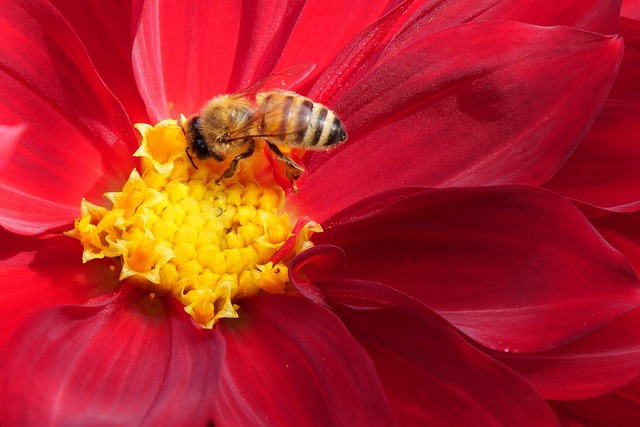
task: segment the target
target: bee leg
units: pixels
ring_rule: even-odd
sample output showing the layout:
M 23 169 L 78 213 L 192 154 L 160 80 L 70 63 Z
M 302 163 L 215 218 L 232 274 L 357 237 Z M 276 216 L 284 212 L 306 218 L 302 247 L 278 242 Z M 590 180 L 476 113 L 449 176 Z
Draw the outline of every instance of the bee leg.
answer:
M 189 151 L 189 147 L 186 147 L 185 151 L 188 158 L 191 163 L 196 170 L 198 169 L 198 168 L 195 163 Z
M 254 152 L 255 148 L 255 140 L 251 139 L 247 139 L 248 143 L 248 147 L 247 150 L 233 158 L 229 166 L 223 173 L 215 182 L 218 184 L 222 178 L 229 178 L 233 176 L 237 172 L 238 166 L 239 161 L 246 158 L 251 156 Z
M 266 142 L 273 153 L 281 160 L 285 163 L 286 167 L 286 175 L 290 182 L 292 186 L 294 192 L 297 192 L 297 187 L 294 181 L 298 180 L 304 169 L 300 166 L 294 161 L 282 153 L 276 145 L 268 141 Z

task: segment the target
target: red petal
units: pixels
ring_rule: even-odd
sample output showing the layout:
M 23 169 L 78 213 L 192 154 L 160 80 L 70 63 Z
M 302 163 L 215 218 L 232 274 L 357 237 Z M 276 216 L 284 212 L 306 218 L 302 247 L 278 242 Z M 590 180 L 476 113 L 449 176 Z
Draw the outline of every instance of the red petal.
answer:
M 144 104 L 138 92 L 132 69 L 131 56 L 132 0 L 112 0 L 108 1 L 96 0 L 84 1 L 79 8 L 77 3 L 64 0 L 53 0 L 52 2 L 71 24 L 81 40 L 98 72 L 109 88 L 122 103 L 133 123 L 148 121 Z
M 623 58 L 619 72 L 610 94 L 610 98 L 637 103 L 640 103 L 640 22 L 625 18 L 621 18 L 620 32 L 624 39 L 625 48 Z
M 617 33 L 621 0 L 586 0 L 578 2 L 574 1 L 534 0 L 504 0 L 500 1 L 490 0 L 475 1 L 450 1 L 426 2 L 413 13 L 390 46 L 398 46 L 414 36 L 418 36 L 417 27 L 421 31 L 436 32 L 450 26 L 457 25 L 471 21 L 518 21 L 543 26 L 570 26 L 589 31 L 610 34 Z
M 69 223 L 79 211 L 81 197 L 98 197 L 114 183 L 121 184 L 126 178 L 132 166 L 130 154 L 134 148 L 135 141 L 130 124 L 122 107 L 100 80 L 83 47 L 63 17 L 46 2 L 5 2 L 9 11 L 0 17 L 0 31 L 3 35 L 3 48 L 0 52 L 0 114 L 8 123 L 24 123 L 27 127 L 12 157 L 0 175 L 0 224 L 7 229 L 26 234 L 33 234 Z
M 563 425 L 570 426 L 601 427 L 637 427 L 640 423 L 640 383 L 636 383 L 631 386 L 612 394 L 593 399 L 576 401 L 558 402 L 552 402 L 553 407 L 561 417 L 563 421 Z
M 339 52 L 335 56 L 333 61 L 326 69 L 310 91 L 309 96 L 319 102 L 325 102 L 334 97 L 336 92 L 343 90 L 345 85 L 349 85 L 358 80 L 364 70 L 369 70 L 380 54 L 380 46 L 384 39 L 388 37 L 389 33 L 405 13 L 412 0 L 408 0 L 403 2 L 388 13 L 368 26 L 358 34 Z
M 479 189 L 428 190 L 391 205 L 370 217 L 351 222 L 352 212 L 347 209 L 327 223 L 334 225 L 313 237 L 314 244 L 335 244 L 346 253 L 345 269 L 334 274 L 345 278 L 366 279 L 385 283 L 419 299 L 476 341 L 495 349 L 515 351 L 542 351 L 576 339 L 640 304 L 640 283 L 625 258 L 605 242 L 576 208 L 564 199 L 550 192 L 526 187 L 511 186 Z M 384 194 L 374 199 L 384 200 Z
M 289 267 L 289 277 L 291 278 L 297 292 L 302 296 L 314 302 L 323 306 L 328 307 L 320 290 L 310 281 L 306 278 L 308 273 L 301 274 L 301 270 L 308 272 L 311 268 L 313 271 L 312 276 L 317 280 L 326 277 L 332 277 L 329 272 L 342 269 L 345 261 L 345 254 L 340 248 L 330 245 L 321 245 L 309 248 L 295 258 Z
M 353 44 L 352 39 L 364 28 L 382 16 L 389 8 L 391 2 L 372 2 L 368 0 L 354 0 L 347 2 L 339 0 L 326 0 L 306 3 L 278 63 L 278 68 L 283 69 L 302 62 L 313 63 L 317 65 L 316 74 L 322 70 L 335 59 L 337 54 L 346 44 Z M 379 22 L 374 23 L 380 32 Z M 313 98 L 317 101 L 322 101 L 322 98 Z
M 621 12 L 622 16 L 632 18 L 636 20 L 640 20 L 640 0 L 624 0 L 622 6 Z
M 584 0 L 580 1 L 530 0 L 510 0 L 501 2 L 484 1 L 494 6 L 479 16 L 478 20 L 515 20 L 545 26 L 554 26 L 559 25 L 570 26 L 589 31 L 605 34 L 614 34 L 618 32 L 621 0 Z
M 640 160 L 640 151 L 638 147 L 640 140 L 640 62 L 640 23 L 627 19 L 622 19 L 620 29 L 625 41 L 625 51 L 619 72 L 605 108 L 583 142 L 561 170 L 545 186 L 570 198 L 611 211 L 626 212 L 640 209 L 640 197 L 635 189 L 639 188 L 640 172 L 637 166 Z
M 300 14 L 303 4 L 301 0 L 212 3 L 208 1 L 189 2 L 170 0 L 162 2 L 155 1 L 134 1 L 137 26 L 134 37 L 133 57 L 134 73 L 150 116 L 154 121 L 176 116 L 180 113 L 190 114 L 197 112 L 205 101 L 218 94 L 237 90 L 271 73 Z
M 25 123 L 12 126 L 8 126 L 0 125 L 0 171 L 13 155 L 18 146 L 18 142 L 24 133 L 26 127 Z
M 7 347 L 0 374 L 0 398 L 9 404 L 0 407 L 0 420 L 6 425 L 205 425 L 213 402 L 224 352 L 224 344 L 217 332 L 197 329 L 182 309 L 167 301 L 150 300 L 147 293 L 133 289 L 93 305 L 63 307 L 46 311 L 26 324 Z
M 539 395 L 519 376 L 467 344 L 446 321 L 419 303 L 381 284 L 359 281 L 338 281 L 317 283 L 326 299 L 330 301 L 337 314 L 357 340 L 362 344 L 371 356 L 390 401 L 399 425 L 538 426 L 552 426 L 558 424 L 555 416 Z
M 234 68 L 232 72 L 228 90 L 235 91 L 248 86 L 260 78 L 268 76 L 272 72 L 286 45 L 305 5 L 305 0 L 265 1 L 257 1 L 253 0 L 245 3 L 241 15 L 241 26 L 235 31 L 239 33 L 239 45 L 234 60 Z
M 640 211 L 626 214 L 612 214 L 598 218 L 592 221 L 602 235 L 606 238 L 609 243 L 625 255 L 636 272 L 640 277 L 640 226 Z
M 221 392 L 217 399 L 218 405 L 213 419 L 216 426 L 261 425 L 320 425 L 369 425 L 372 419 L 381 425 L 394 425 L 388 404 L 380 385 L 377 374 L 368 356 L 335 316 L 327 310 L 301 298 L 265 295 L 241 301 L 241 318 L 221 322 L 219 328 L 227 344 L 227 362 L 222 373 Z
M 3 326 L 0 330 L 0 349 L 5 344 L 11 335 L 26 319 L 47 308 L 60 305 L 85 303 L 92 298 L 113 291 L 119 282 L 107 262 L 95 261 L 82 265 L 82 250 L 79 242 L 66 236 L 60 236 L 43 239 L 15 235 L 0 230 L 0 239 L 3 243 L 0 249 L 0 316 L 0 322 Z
M 538 391 L 545 399 L 560 400 L 586 399 L 615 391 L 635 381 L 640 379 L 640 310 L 635 309 L 603 327 L 567 345 L 548 351 L 535 353 L 519 354 L 491 352 L 490 354 L 524 376 Z
M 550 189 L 567 197 L 594 205 L 598 207 L 615 211 L 634 211 L 640 209 L 640 195 L 637 190 L 640 186 L 640 107 L 640 103 L 636 104 L 620 101 L 610 100 L 583 142 L 563 167 L 545 186 Z
M 351 139 L 342 147 L 327 154 L 314 155 L 308 165 L 309 177 L 299 192 L 290 198 L 290 205 L 321 221 L 357 200 L 387 189 L 414 185 L 437 186 L 465 186 L 510 183 L 540 184 L 553 175 L 574 149 L 601 108 L 610 87 L 622 53 L 622 40 L 562 27 L 544 28 L 510 22 L 463 24 L 428 36 L 409 48 L 387 55 L 372 72 L 345 92 L 334 106 L 343 121 Z M 593 90 L 582 90 L 587 81 Z M 576 62 L 585 65 L 576 70 Z M 569 114 L 573 119 L 563 120 Z
M 611 34 L 618 32 L 620 0 L 611 1 L 605 0 L 589 0 L 582 2 L 563 2 L 540 0 L 491 1 L 455 2 L 440 1 L 436 2 L 423 2 L 414 9 L 404 23 L 395 32 L 391 40 L 379 49 L 373 59 L 368 49 L 379 46 L 368 44 L 359 44 L 358 39 L 368 40 L 369 33 L 385 37 L 388 30 L 385 26 L 392 14 L 386 16 L 364 31 L 342 50 L 330 68 L 337 68 L 339 72 L 329 71 L 323 74 L 323 78 L 314 86 L 322 93 L 314 92 L 319 100 L 327 99 L 329 88 L 350 87 L 375 64 L 377 56 L 403 49 L 422 39 L 428 34 L 472 21 L 519 21 L 544 26 L 570 26 L 589 31 Z M 408 0 L 397 10 L 402 10 L 413 2 Z M 393 17 L 394 24 L 397 17 Z M 349 79 L 353 80 L 346 84 Z

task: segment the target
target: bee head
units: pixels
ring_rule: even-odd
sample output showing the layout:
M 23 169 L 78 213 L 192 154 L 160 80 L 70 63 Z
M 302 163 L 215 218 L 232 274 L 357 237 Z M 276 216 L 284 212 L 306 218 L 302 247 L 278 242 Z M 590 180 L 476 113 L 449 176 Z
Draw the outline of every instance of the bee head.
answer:
M 197 115 L 188 120 L 186 131 L 185 129 L 185 135 L 188 143 L 187 152 L 190 150 L 199 160 L 204 160 L 212 156 L 201 133 L 200 126 L 200 119 Z

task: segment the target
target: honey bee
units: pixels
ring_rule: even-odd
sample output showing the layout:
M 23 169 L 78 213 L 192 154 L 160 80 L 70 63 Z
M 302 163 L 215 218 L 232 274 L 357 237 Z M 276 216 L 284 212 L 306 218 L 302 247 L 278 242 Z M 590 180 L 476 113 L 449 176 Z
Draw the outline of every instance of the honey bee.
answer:
M 311 64 L 301 64 L 272 75 L 237 93 L 217 96 L 206 103 L 198 114 L 191 117 L 183 128 L 187 142 L 186 153 L 193 166 L 197 169 L 192 154 L 199 160 L 214 159 L 220 162 L 233 155 L 230 165 L 217 181 L 232 177 L 236 172 L 240 161 L 249 157 L 254 153 L 257 138 L 263 140 L 278 159 L 284 162 L 287 176 L 294 191 L 298 191 L 295 182 L 303 172 L 303 168 L 280 151 L 278 145 L 309 150 L 327 150 L 347 140 L 347 135 L 341 122 L 333 111 L 326 107 L 292 91 L 286 90 L 302 80 L 316 67 Z

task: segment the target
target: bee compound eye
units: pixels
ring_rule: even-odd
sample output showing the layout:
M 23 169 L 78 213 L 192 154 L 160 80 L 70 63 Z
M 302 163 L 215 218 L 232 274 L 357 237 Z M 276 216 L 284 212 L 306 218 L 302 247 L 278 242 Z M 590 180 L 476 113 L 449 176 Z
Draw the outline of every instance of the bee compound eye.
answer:
M 199 138 L 195 141 L 194 148 L 194 153 L 199 160 L 204 160 L 210 157 L 210 152 L 208 148 L 203 139 Z

